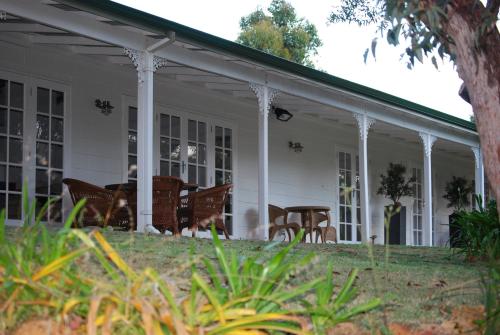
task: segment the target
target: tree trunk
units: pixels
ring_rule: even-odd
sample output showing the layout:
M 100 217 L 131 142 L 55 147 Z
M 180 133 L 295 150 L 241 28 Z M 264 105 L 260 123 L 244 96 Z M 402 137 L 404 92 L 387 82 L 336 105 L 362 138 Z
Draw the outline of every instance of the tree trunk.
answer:
M 475 12 L 467 6 L 448 8 L 448 20 L 445 30 L 455 43 L 449 47 L 456 56 L 456 64 L 459 77 L 463 80 L 469 94 L 479 134 L 485 169 L 492 190 L 497 200 L 497 209 L 500 214 L 500 55 L 500 37 L 496 27 L 477 45 L 476 38 L 476 29 L 480 23 L 478 8 L 475 8 Z

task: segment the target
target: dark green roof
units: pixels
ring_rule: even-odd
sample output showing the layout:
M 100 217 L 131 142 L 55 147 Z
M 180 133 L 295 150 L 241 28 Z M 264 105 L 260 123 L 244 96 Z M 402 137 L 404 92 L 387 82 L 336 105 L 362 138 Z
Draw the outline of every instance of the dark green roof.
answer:
M 252 60 L 263 65 L 296 75 L 333 87 L 354 93 L 397 107 L 403 108 L 431 118 L 470 130 L 477 131 L 474 123 L 398 97 L 390 94 L 331 75 L 263 52 L 171 21 L 115 2 L 104 0 L 57 0 L 58 2 L 114 20 L 159 34 L 166 34 L 170 31 L 175 31 L 177 36 L 221 51 Z

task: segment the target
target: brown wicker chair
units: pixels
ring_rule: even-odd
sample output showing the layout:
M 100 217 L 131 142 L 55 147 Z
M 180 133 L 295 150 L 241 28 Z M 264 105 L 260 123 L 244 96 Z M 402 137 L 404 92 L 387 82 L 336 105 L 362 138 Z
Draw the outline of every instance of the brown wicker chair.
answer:
M 189 228 L 192 232 L 192 236 L 195 237 L 198 229 L 201 228 L 205 229 L 209 228 L 211 224 L 215 224 L 215 228 L 223 231 L 226 238 L 230 239 L 229 234 L 224 224 L 223 215 L 224 206 L 228 197 L 229 192 L 232 188 L 232 184 L 224 184 L 226 185 L 217 186 L 197 192 L 192 192 L 181 199 L 181 207 L 179 211 L 179 230 L 181 233 L 184 228 Z
M 300 229 L 300 224 L 293 222 L 288 223 L 288 212 L 284 209 L 280 207 L 274 205 L 268 204 L 269 222 L 270 222 L 269 229 L 269 240 L 273 240 L 277 232 L 281 230 L 285 230 L 288 236 L 290 242 L 292 238 L 290 230 L 293 231 L 295 237 L 297 235 Z M 278 224 L 276 220 L 281 217 L 283 217 L 283 224 Z
M 316 235 L 316 242 L 317 244 L 320 237 L 323 244 L 328 240 L 334 241 L 337 244 L 336 227 L 331 226 L 331 222 L 329 213 L 314 213 L 316 226 L 312 228 Z M 327 223 L 326 227 L 319 226 L 320 223 L 324 222 L 325 220 Z M 308 233 L 306 229 L 306 234 Z
M 110 191 L 95 185 L 78 180 L 69 178 L 64 178 L 63 182 L 68 188 L 72 201 L 74 205 L 82 199 L 86 199 L 86 204 L 80 215 L 81 222 L 78 222 L 76 218 L 72 226 L 77 227 L 81 225 L 86 226 L 111 226 L 123 229 L 131 229 L 133 215 L 129 209 L 126 196 L 122 191 Z
M 153 176 L 153 227 L 159 230 L 163 234 L 167 230 L 171 231 L 174 235 L 179 235 L 179 227 L 177 214 L 177 210 L 180 203 L 180 193 L 184 182 L 179 178 L 175 177 Z

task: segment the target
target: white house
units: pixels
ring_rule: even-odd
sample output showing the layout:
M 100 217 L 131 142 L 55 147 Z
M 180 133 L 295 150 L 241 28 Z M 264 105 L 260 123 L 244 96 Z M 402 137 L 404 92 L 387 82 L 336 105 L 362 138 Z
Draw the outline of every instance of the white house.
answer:
M 235 239 L 267 238 L 267 203 L 283 206 L 300 205 L 328 205 L 341 242 L 358 242 L 377 234 L 376 243 L 383 243 L 383 211 L 387 200 L 376 194 L 380 176 L 391 162 L 403 163 L 417 179 L 417 195 L 403 200 L 407 209 L 406 243 L 412 245 L 443 245 L 448 239 L 448 209 L 442 196 L 445 184 L 454 175 L 476 181 L 476 194 L 484 194 L 484 177 L 478 135 L 474 124 L 376 90 L 302 66 L 116 3 L 100 0 L 0 0 L 0 208 L 6 206 L 9 224 L 20 223 L 22 180 L 27 178 L 30 195 L 42 199 L 63 192 L 62 177 L 78 178 L 101 186 L 134 179 L 138 181 L 138 229 L 143 230 L 151 223 L 153 175 L 176 175 L 206 187 L 229 181 L 235 184 L 231 202 L 227 207 L 226 223 Z M 358 176 L 360 183 L 352 202 L 343 196 L 342 183 L 355 186 Z M 294 117 L 287 122 L 278 121 L 271 105 L 288 110 Z M 63 213 L 73 206 L 66 196 L 61 204 Z M 96 99 L 110 103 L 113 109 L 96 107 Z M 299 143 L 304 149 L 296 152 L 288 143 Z

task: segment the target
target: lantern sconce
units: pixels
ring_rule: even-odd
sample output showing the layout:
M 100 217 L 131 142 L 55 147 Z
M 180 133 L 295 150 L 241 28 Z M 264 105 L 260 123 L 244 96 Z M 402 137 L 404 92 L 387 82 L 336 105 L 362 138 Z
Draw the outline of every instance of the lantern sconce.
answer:
M 108 100 L 104 100 L 96 99 L 95 102 L 95 106 L 100 109 L 101 113 L 107 116 L 111 114 L 113 109 L 114 109 L 114 106 L 112 106 L 110 101 Z
M 301 144 L 300 142 L 295 142 L 289 141 L 289 149 L 293 149 L 296 153 L 301 153 L 304 148 Z

